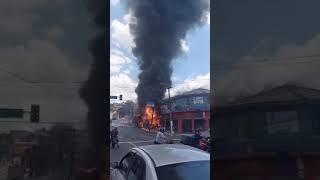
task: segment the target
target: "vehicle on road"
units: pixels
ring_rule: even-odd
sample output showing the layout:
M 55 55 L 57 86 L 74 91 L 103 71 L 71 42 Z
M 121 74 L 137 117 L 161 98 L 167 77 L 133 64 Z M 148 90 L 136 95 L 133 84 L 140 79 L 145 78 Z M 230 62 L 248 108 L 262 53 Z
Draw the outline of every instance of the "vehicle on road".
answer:
M 199 144 L 195 144 L 194 141 L 194 135 L 192 134 L 181 134 L 181 136 L 180 143 L 197 148 L 201 149 L 201 150 L 209 152 L 210 150 L 210 129 L 208 129 L 206 130 L 201 132 L 202 139 L 200 140 Z
M 112 163 L 111 173 L 110 174 L 111 180 L 195 180 L 193 179 L 210 180 L 210 154 L 193 147 L 179 144 L 162 144 L 160 145 L 150 145 L 137 147 L 130 149 L 128 153 L 118 162 Z

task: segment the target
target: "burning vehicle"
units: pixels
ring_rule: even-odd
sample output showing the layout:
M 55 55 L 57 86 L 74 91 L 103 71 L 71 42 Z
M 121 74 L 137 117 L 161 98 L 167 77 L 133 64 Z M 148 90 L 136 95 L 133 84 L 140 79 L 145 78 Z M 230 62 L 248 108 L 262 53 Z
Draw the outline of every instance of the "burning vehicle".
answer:
M 147 104 L 146 102 L 145 108 L 140 109 L 140 113 L 135 116 L 135 121 L 138 127 L 139 127 L 145 130 L 149 131 L 152 129 L 158 129 L 160 126 L 160 118 L 161 118 L 153 102 L 148 102 Z

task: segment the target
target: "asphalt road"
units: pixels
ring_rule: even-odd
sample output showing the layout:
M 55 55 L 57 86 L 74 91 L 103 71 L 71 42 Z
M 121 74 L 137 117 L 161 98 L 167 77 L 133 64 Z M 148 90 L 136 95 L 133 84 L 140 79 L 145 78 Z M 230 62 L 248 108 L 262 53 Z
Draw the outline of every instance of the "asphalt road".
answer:
M 119 133 L 119 143 L 120 147 L 119 148 L 111 149 L 110 152 L 110 162 L 120 161 L 123 156 L 128 152 L 128 150 L 134 147 L 148 145 L 153 143 L 155 139 L 156 135 L 156 133 L 152 132 L 151 133 L 135 127 L 129 123 L 125 122 L 121 122 L 120 120 L 116 120 L 110 125 L 113 127 L 118 127 Z M 179 143 L 180 140 L 178 136 L 174 136 L 176 137 L 173 137 L 174 143 Z

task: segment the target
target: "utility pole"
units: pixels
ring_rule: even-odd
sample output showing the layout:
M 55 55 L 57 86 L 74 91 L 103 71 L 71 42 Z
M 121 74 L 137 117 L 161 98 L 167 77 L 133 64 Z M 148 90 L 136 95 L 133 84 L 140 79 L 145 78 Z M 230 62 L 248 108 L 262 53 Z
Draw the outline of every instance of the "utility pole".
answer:
M 171 87 L 166 88 L 168 89 L 169 103 L 170 118 L 170 130 L 171 134 L 170 132 L 171 138 L 172 140 L 173 136 L 173 129 L 172 114 L 172 104 L 170 94 L 170 89 Z

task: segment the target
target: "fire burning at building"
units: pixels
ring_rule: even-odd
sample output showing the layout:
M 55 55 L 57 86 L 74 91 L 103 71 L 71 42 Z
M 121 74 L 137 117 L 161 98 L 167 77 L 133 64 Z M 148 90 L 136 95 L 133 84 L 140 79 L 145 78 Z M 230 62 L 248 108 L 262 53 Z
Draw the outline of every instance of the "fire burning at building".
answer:
M 132 21 L 129 22 L 130 32 L 133 36 L 135 46 L 132 49 L 132 54 L 136 57 L 140 72 L 138 76 L 139 82 L 135 90 L 137 97 L 138 105 L 141 110 L 139 113 L 143 113 L 139 117 L 137 122 L 140 127 L 146 127 L 146 125 L 160 126 L 160 111 L 159 109 L 160 103 L 165 96 L 167 88 L 172 86 L 171 76 L 173 71 L 172 61 L 178 57 L 183 52 L 181 42 L 181 40 L 186 39 L 187 32 L 202 24 L 203 18 L 209 10 L 210 0 L 186 0 L 182 1 L 176 0 L 159 1 L 155 0 L 152 1 L 148 0 L 126 0 L 128 9 L 131 13 L 132 17 Z M 153 107 L 146 107 L 146 101 L 152 100 L 155 104 Z M 171 7 L 179 7 L 178 12 L 177 9 Z
M 138 123 L 141 128 L 145 130 L 153 129 L 155 128 L 159 128 L 160 126 L 160 116 L 158 112 L 157 112 L 155 107 L 154 106 L 154 105 L 147 104 L 143 110 L 142 108 L 142 116 L 141 114 L 138 118 Z
M 143 118 L 143 122 L 147 122 L 149 124 L 153 127 L 160 127 L 160 118 L 158 114 L 155 110 L 155 108 L 147 106 L 146 105 Z

